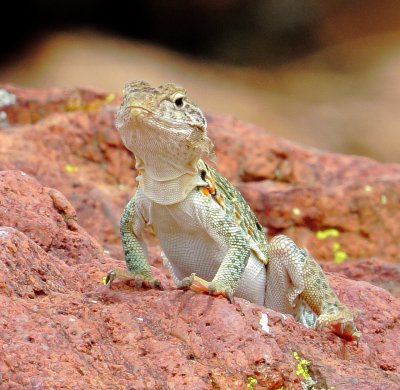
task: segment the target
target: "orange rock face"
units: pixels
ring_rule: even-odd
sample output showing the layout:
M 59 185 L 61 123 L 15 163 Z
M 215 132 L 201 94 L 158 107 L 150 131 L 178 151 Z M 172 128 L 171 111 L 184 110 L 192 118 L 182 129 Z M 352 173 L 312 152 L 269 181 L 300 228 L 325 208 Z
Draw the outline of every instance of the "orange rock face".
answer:
M 216 143 L 219 169 L 239 187 L 271 234 L 286 233 L 318 257 L 326 259 L 324 268 L 335 273 L 327 275 L 341 299 L 352 308 L 360 311 L 356 324 L 363 334 L 359 347 L 344 341 L 329 332 L 306 329 L 292 318 L 238 299 L 233 306 L 221 298 L 175 290 L 160 265 L 159 248 L 149 233 L 150 257 L 156 274 L 167 287 L 167 291 L 135 290 L 130 282 L 115 283 L 111 290 L 101 285 L 102 278 L 110 268 L 123 265 L 118 229 L 118 220 L 123 207 L 134 192 L 134 161 L 122 145 L 112 123 L 115 106 L 110 95 L 90 90 L 27 90 L 5 85 L 4 90 L 16 97 L 1 105 L 0 153 L 0 388 L 36 388 L 227 389 L 255 389 L 302 388 L 302 384 L 314 382 L 315 388 L 396 389 L 400 387 L 400 359 L 397 345 L 400 334 L 400 300 L 392 294 L 399 294 L 398 241 L 400 226 L 400 166 L 382 164 L 360 157 L 335 155 L 304 149 L 284 140 L 271 137 L 260 129 L 230 118 L 217 116 L 209 117 L 211 137 Z M 367 282 L 382 286 L 392 293 Z

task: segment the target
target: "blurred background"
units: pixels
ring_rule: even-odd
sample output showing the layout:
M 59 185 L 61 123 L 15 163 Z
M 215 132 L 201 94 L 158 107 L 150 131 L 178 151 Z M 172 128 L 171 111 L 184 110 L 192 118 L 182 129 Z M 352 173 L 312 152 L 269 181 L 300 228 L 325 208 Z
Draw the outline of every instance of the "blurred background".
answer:
M 386 162 L 400 162 L 400 0 L 165 0 L 127 1 L 63 0 L 28 0 L 24 2 L 9 2 L 2 12 L 0 56 L 0 83 L 10 83 L 30 87 L 63 87 L 86 86 L 120 92 L 127 80 L 142 79 L 154 84 L 173 82 L 186 86 L 190 97 L 208 113 L 225 113 L 261 126 L 267 131 L 305 145 L 332 151 L 364 155 Z

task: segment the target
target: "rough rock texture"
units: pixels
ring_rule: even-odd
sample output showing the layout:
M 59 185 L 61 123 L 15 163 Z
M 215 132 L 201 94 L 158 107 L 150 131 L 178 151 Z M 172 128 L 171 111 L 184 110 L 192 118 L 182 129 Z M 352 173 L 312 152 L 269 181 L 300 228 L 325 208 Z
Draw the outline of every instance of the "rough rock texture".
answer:
M 389 291 L 393 295 L 400 298 L 400 264 L 389 263 L 383 259 L 373 258 L 368 259 L 355 259 L 339 264 L 327 262 L 323 262 L 322 266 L 325 271 L 335 272 L 354 280 L 359 280 L 366 281 Z
M 104 256 L 101 246 L 77 224 L 75 210 L 65 197 L 57 190 L 44 187 L 34 179 L 30 177 L 25 173 L 20 171 L 0 171 L 0 226 L 12 227 L 24 233 L 46 251 L 58 257 L 68 263 L 84 262 L 93 259 L 99 260 Z
M 384 290 L 364 282 L 356 282 L 337 276 L 330 276 L 331 282 L 345 303 L 362 310 L 357 323 L 364 333 L 360 346 L 345 342 L 329 332 L 305 329 L 292 318 L 238 299 L 233 306 L 225 300 L 195 293 L 172 290 L 162 292 L 154 291 L 136 291 L 125 283 L 116 283 L 111 290 L 100 285 L 100 280 L 107 270 L 121 262 L 108 258 L 70 265 L 44 250 L 26 235 L 12 228 L 2 227 L 0 231 L 0 302 L 2 309 L 0 324 L 0 379 L 2 388 L 32 388 L 201 389 L 245 389 L 248 382 L 256 379 L 255 389 L 300 388 L 307 378 L 296 372 L 298 365 L 293 353 L 309 361 L 308 372 L 318 389 L 327 387 L 361 389 L 397 389 L 400 385 L 400 357 L 396 348 L 400 330 L 400 302 Z M 268 327 L 261 328 L 260 320 L 267 315 Z
M 77 211 L 79 222 L 86 228 L 109 250 L 114 254 L 121 255 L 119 251 L 120 244 L 118 223 L 122 208 L 134 191 L 135 185 L 133 167 L 134 163 L 129 152 L 124 149 L 117 133 L 113 126 L 114 107 L 105 104 L 114 96 L 93 91 L 83 90 L 24 90 L 9 86 L 5 89 L 16 98 L 16 103 L 3 107 L 3 112 L 7 113 L 9 126 L 0 130 L 0 169 L 18 169 L 39 179 L 44 185 L 58 189 L 72 202 Z
M 334 287 L 343 301 L 360 312 L 356 323 L 364 334 L 359 347 L 343 341 L 329 332 L 305 329 L 291 318 L 240 300 L 232 306 L 223 299 L 174 290 L 168 277 L 161 270 L 157 244 L 149 233 L 150 260 L 158 277 L 169 287 L 167 291 L 135 291 L 130 283 L 116 283 L 110 291 L 100 283 L 107 270 L 124 263 L 104 255 L 109 250 L 115 258 L 122 259 L 118 230 L 119 214 L 135 189 L 134 161 L 122 145 L 112 122 L 118 99 L 104 93 L 88 90 L 26 90 L 6 85 L 0 92 L 0 250 L 0 388 L 52 388 L 191 389 L 302 388 L 301 383 L 316 381 L 313 388 L 358 389 L 396 389 L 400 387 L 400 360 L 397 344 L 400 337 L 400 300 L 400 275 L 398 259 L 400 224 L 400 166 L 380 164 L 365 158 L 331 154 L 301 148 L 287 141 L 269 136 L 263 130 L 227 117 L 209 116 L 210 134 L 216 145 L 219 169 L 239 186 L 271 234 L 286 233 L 318 257 L 330 261 L 323 264 Z M 309 362 L 308 375 L 301 368 L 294 352 Z M 267 314 L 269 328 L 260 324 Z M 367 282 L 383 287 L 386 291 Z
M 361 257 L 380 256 L 398 261 L 400 228 L 398 221 L 400 217 L 400 164 L 382 164 L 367 158 L 334 154 L 302 148 L 282 139 L 270 136 L 261 129 L 234 119 L 218 116 L 210 118 L 210 135 L 216 142 L 220 170 L 238 186 L 257 214 L 262 224 L 269 228 L 270 234 L 283 233 L 295 238 L 297 242 L 306 247 L 318 258 L 329 259 L 333 257 L 332 244 L 337 241 L 347 256 L 357 258 Z M 317 238 L 316 231 L 328 229 L 337 229 L 338 236 L 322 240 Z
M 283 233 L 292 237 L 301 245 L 306 247 L 319 259 L 332 259 L 339 248 L 347 257 L 354 258 L 378 256 L 397 261 L 400 250 L 400 226 L 397 222 L 400 218 L 400 165 L 384 164 L 362 157 L 340 155 L 302 148 L 285 140 L 270 136 L 262 129 L 228 117 L 209 116 L 209 132 L 216 146 L 219 170 L 237 184 L 271 235 Z M 112 95 L 90 90 L 33 90 L 4 86 L 2 90 L 10 94 L 9 104 L 0 106 L 0 112 L 5 113 L 10 127 L 0 130 L 0 169 L 19 169 L 35 177 L 45 185 L 59 189 L 76 208 L 79 222 L 115 256 L 121 256 L 118 228 L 119 214 L 134 191 L 135 183 L 134 161 L 131 155 L 123 146 L 113 125 L 114 110 L 120 101 Z M 316 232 L 334 228 L 339 235 L 317 238 Z

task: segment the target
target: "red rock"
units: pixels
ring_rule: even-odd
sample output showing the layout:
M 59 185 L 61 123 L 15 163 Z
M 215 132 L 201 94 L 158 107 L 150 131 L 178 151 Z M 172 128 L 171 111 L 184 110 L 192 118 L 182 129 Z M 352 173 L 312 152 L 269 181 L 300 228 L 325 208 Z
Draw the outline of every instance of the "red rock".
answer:
M 46 251 L 57 256 L 67 262 L 84 262 L 93 259 L 102 259 L 103 251 L 100 245 L 83 229 L 76 223 L 76 213 L 72 206 L 62 194 L 56 190 L 44 187 L 36 180 L 30 177 L 26 173 L 18 171 L 0 171 L 0 226 L 12 227 L 24 233 Z
M 3 387 L 77 388 L 81 387 L 146 388 L 208 389 L 213 387 L 244 389 L 249 378 L 257 379 L 256 389 L 286 387 L 299 388 L 304 378 L 296 374 L 297 362 L 293 356 L 294 351 L 310 362 L 308 369 L 311 376 L 321 387 L 336 386 L 345 383 L 353 388 L 372 389 L 381 388 L 396 389 L 400 384 L 398 351 L 396 345 L 400 329 L 400 303 L 387 292 L 364 282 L 357 282 L 331 275 L 331 281 L 341 297 L 349 306 L 363 310 L 357 322 L 364 335 L 359 346 L 345 342 L 329 332 L 306 329 L 292 318 L 238 299 L 234 306 L 221 298 L 181 291 L 136 291 L 123 283 L 114 283 L 112 290 L 100 286 L 100 275 L 119 263 L 111 259 L 69 265 L 47 253 L 25 235 L 11 228 L 1 228 L 0 243 L 2 274 L 0 297 L 2 316 L 0 320 L 0 369 Z M 261 330 L 260 320 L 263 312 L 268 316 L 269 332 Z
M 380 256 L 395 261 L 400 248 L 397 238 L 399 234 L 400 203 L 398 195 L 400 191 L 400 166 L 395 164 L 382 164 L 367 158 L 329 153 L 303 148 L 285 140 L 270 136 L 264 130 L 229 117 L 209 115 L 209 132 L 216 145 L 219 170 L 238 186 L 257 214 L 262 224 L 268 228 L 270 234 L 284 233 L 294 238 L 300 245 L 308 248 L 317 258 L 326 260 L 335 257 L 331 246 L 339 244 L 349 258 Z M 2 108 L 7 114 L 12 127 L 0 131 L 0 169 L 18 169 L 34 176 L 47 186 L 56 188 L 64 193 L 76 209 L 80 223 L 87 229 L 115 256 L 121 257 L 118 227 L 119 215 L 135 188 L 133 159 L 123 146 L 113 125 L 113 115 L 118 99 L 109 105 L 112 96 L 102 92 L 82 89 L 70 90 L 34 90 L 5 86 L 8 91 L 16 96 L 16 103 Z M 316 237 L 316 231 L 334 228 L 340 233 L 339 237 L 320 240 Z
M 336 275 L 328 275 L 340 298 L 352 308 L 362 310 L 356 322 L 363 334 L 359 348 L 328 332 L 306 329 L 291 318 L 240 300 L 234 305 L 210 296 L 172 290 L 170 280 L 159 269 L 154 271 L 168 289 L 163 292 L 132 289 L 132 283 L 115 283 L 111 291 L 100 284 L 107 270 L 125 263 L 104 256 L 101 245 L 122 259 L 117 222 L 122 208 L 134 191 L 134 161 L 122 145 L 112 123 L 115 106 L 107 104 L 108 94 L 87 90 L 30 90 L 6 86 L 17 98 L 16 103 L 0 108 L 6 115 L 11 126 L 0 130 L 0 169 L 13 170 L 0 172 L 0 238 L 0 302 L 2 309 L 0 320 L 0 382 L 4 388 L 150 388 L 199 389 L 220 388 L 247 389 L 246 382 L 257 379 L 256 389 L 301 388 L 302 378 L 296 372 L 297 364 L 293 351 L 309 361 L 309 372 L 319 388 L 396 389 L 400 387 L 399 359 L 398 352 L 400 301 L 388 292 L 364 282 L 353 281 Z M 337 155 L 301 148 L 287 141 L 272 137 L 257 127 L 226 117 L 213 116 L 209 118 L 211 136 L 215 142 L 221 171 L 238 185 L 270 233 L 287 233 L 318 257 L 332 260 L 335 254 L 332 245 L 356 259 L 348 263 L 324 265 L 326 269 L 381 285 L 396 293 L 399 281 L 396 261 L 399 248 L 399 165 L 380 164 L 365 158 Z M 151 264 L 161 264 L 156 243 L 149 234 Z M 270 331 L 263 332 L 259 323 L 262 313 L 268 314 Z M 316 232 L 337 229 L 333 236 L 318 240 Z M 372 256 L 380 256 L 380 262 L 373 260 Z
M 113 113 L 116 108 L 104 103 L 110 95 L 90 90 L 28 90 L 7 86 L 7 90 L 16 96 L 16 104 L 1 108 L 7 114 L 11 127 L 0 130 L 0 170 L 17 169 L 35 177 L 47 186 L 55 188 L 63 192 L 76 208 L 80 223 L 86 228 L 90 228 L 93 235 L 109 250 L 121 256 L 118 224 L 122 208 L 127 202 L 135 187 L 135 182 L 133 169 L 134 161 L 128 151 L 123 147 L 118 134 L 113 125 Z
M 1 260 L 0 285 L 1 292 L 6 296 L 11 297 L 33 298 L 44 295 L 49 295 L 51 291 L 62 293 L 68 293 L 68 287 L 64 277 L 71 272 L 65 263 L 54 256 L 46 252 L 39 246 L 22 233 L 17 230 L 10 227 L 1 226 L 0 229 L 0 256 Z M 72 288 L 74 280 L 73 279 L 70 284 Z
M 397 221 L 400 217 L 400 164 L 382 164 L 367 158 L 329 153 L 299 147 L 287 141 L 267 134 L 258 127 L 224 116 L 209 116 L 210 136 L 215 142 L 219 169 L 223 174 L 236 183 L 244 196 L 252 206 L 262 224 L 268 228 L 271 235 L 284 234 L 291 236 L 300 245 L 306 247 L 319 259 L 333 259 L 332 244 L 337 241 L 349 257 L 353 258 L 379 256 L 396 260 L 399 249 L 400 226 Z M 316 231 L 334 228 L 340 233 L 339 237 L 320 240 L 316 237 Z
M 366 281 L 387 290 L 396 297 L 400 298 L 400 264 L 394 264 L 388 263 L 383 259 L 373 258 L 368 259 L 363 259 L 351 260 L 341 264 L 325 262 L 322 265 L 324 270 L 327 271 L 338 273 L 354 280 Z

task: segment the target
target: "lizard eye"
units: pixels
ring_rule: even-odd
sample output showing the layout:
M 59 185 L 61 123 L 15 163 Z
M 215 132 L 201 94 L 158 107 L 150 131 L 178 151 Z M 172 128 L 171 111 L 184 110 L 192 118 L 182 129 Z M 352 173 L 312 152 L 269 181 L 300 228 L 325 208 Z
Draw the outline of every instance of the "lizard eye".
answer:
M 177 106 L 175 107 L 181 108 L 183 105 L 183 98 L 181 97 L 179 98 L 177 98 L 174 102 L 174 104 Z
M 173 101 L 176 107 L 178 108 L 182 108 L 184 104 L 184 96 L 180 95 L 182 94 L 177 94 Z

